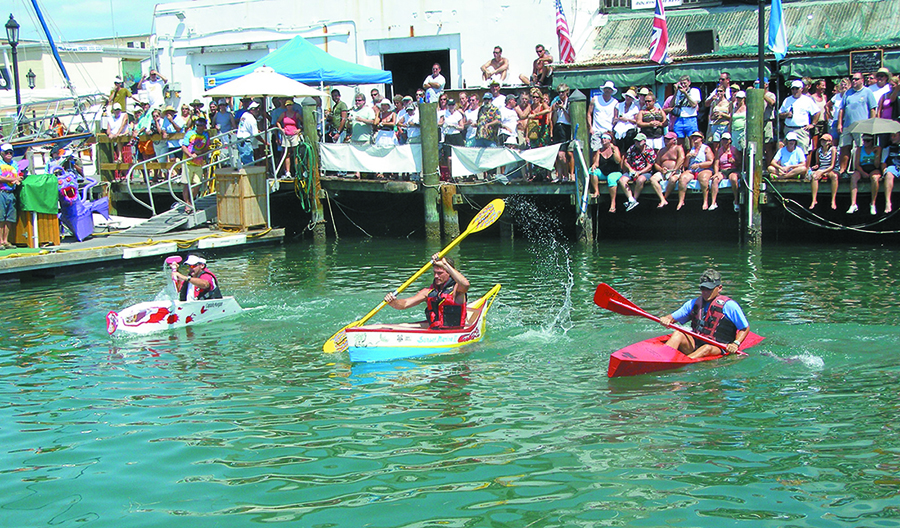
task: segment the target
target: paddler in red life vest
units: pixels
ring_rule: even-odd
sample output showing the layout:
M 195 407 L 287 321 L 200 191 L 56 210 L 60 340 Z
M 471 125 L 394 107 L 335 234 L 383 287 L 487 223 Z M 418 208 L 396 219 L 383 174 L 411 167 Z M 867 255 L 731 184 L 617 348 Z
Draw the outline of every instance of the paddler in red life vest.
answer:
M 728 343 L 725 349 L 728 354 L 736 352 L 749 332 L 749 324 L 742 310 L 736 301 L 720 294 L 722 286 L 720 273 L 713 269 L 708 269 L 700 276 L 700 297 L 688 301 L 676 312 L 659 318 L 664 325 L 669 325 L 675 322 L 682 324 L 690 319 L 692 331 L 707 336 L 722 344 Z M 694 337 L 675 331 L 666 344 L 693 358 L 721 354 L 720 349 L 712 345 L 704 343 L 695 343 Z
M 188 301 L 214 299 L 222 298 L 222 296 L 215 275 L 206 268 L 206 260 L 196 255 L 191 255 L 186 259 L 185 264 L 190 267 L 189 275 L 183 275 L 177 271 L 177 264 L 173 265 L 172 279 L 176 284 L 176 288 L 179 292 L 179 300 L 183 302 Z
M 396 309 L 403 310 L 426 302 L 426 315 L 428 327 L 432 329 L 443 329 L 460 328 L 465 324 L 467 295 L 470 285 L 469 281 L 455 268 L 455 262 L 449 257 L 439 258 L 439 253 L 432 256 L 434 279 L 432 285 L 407 298 L 398 299 L 393 292 L 386 294 L 384 298 L 385 303 Z

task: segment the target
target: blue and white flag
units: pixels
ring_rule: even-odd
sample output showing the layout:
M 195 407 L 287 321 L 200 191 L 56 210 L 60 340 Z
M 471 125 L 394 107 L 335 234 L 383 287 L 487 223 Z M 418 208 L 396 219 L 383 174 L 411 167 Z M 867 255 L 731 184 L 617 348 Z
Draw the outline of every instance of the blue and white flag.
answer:
M 776 60 L 780 61 L 785 58 L 787 51 L 787 43 L 786 30 L 784 21 L 782 4 L 781 0 L 772 0 L 769 23 L 768 44 L 768 48 L 774 53 Z

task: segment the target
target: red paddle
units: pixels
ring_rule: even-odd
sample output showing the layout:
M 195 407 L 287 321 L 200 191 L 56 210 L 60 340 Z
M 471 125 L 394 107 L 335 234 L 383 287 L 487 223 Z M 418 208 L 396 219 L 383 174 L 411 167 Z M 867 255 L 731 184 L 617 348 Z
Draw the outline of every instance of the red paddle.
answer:
M 660 318 L 654 316 L 643 310 L 631 302 L 610 286 L 604 283 L 600 283 L 595 291 L 594 300 L 595 304 L 601 307 L 620 314 L 630 316 L 642 316 L 658 323 L 663 324 Z M 689 335 L 695 339 L 714 346 L 724 350 L 727 345 L 722 344 L 708 337 L 689 330 L 683 329 L 675 325 L 663 325 L 669 328 L 683 333 Z M 744 352 L 736 351 L 740 354 L 746 355 Z

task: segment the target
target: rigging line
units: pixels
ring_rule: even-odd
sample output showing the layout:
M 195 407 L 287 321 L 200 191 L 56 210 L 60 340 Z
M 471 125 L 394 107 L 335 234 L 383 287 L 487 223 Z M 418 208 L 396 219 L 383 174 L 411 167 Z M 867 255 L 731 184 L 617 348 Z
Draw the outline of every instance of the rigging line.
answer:
M 334 198 L 334 202 L 338 207 L 341 212 L 350 222 L 367 236 L 370 238 L 375 238 L 371 234 L 367 233 L 364 229 L 354 222 L 344 211 L 342 205 Z

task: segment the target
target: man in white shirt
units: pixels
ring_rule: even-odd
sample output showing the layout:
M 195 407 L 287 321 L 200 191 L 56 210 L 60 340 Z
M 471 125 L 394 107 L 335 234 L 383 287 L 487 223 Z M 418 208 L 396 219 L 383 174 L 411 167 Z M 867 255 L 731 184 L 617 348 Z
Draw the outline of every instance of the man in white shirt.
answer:
M 112 104 L 112 113 L 105 118 L 106 123 L 106 133 L 109 138 L 113 139 L 125 134 L 128 122 L 128 117 L 126 113 L 122 111 L 122 106 L 118 103 Z M 121 147 L 121 143 L 117 141 L 113 141 L 114 162 L 122 162 Z
M 139 84 L 140 89 L 146 91 L 151 110 L 157 108 L 162 108 L 165 103 L 164 89 L 167 82 L 167 79 L 158 73 L 156 69 L 151 68 L 148 75 L 142 78 Z
M 675 86 L 675 94 L 666 101 L 663 108 L 669 116 L 670 130 L 674 131 L 679 138 L 683 138 L 688 149 L 690 148 L 689 139 L 692 133 L 699 131 L 697 120 L 698 106 L 702 99 L 699 89 L 691 87 L 691 82 L 689 76 L 682 76 Z
M 425 103 L 437 102 L 446 85 L 446 80 L 441 74 L 441 67 L 439 64 L 435 63 L 432 68 L 432 74 L 425 78 L 423 85 L 425 92 Z
M 797 138 L 799 146 L 805 154 L 809 151 L 810 139 L 810 134 L 821 116 L 821 111 L 816 102 L 810 96 L 802 94 L 803 83 L 800 79 L 791 82 L 791 95 L 785 98 L 779 110 L 779 115 L 784 121 L 784 134 L 794 132 Z
M 591 150 L 595 151 L 599 150 L 601 143 L 601 136 L 603 132 L 612 132 L 614 124 L 617 120 L 618 102 L 613 96 L 617 91 L 612 81 L 607 81 L 602 88 L 602 93 L 592 97 L 588 106 L 587 113 L 588 126 L 591 132 Z
M 492 81 L 489 85 L 490 92 L 493 98 L 492 103 L 496 108 L 501 109 L 506 106 L 506 96 L 500 93 L 500 84 L 496 81 Z
M 498 143 L 507 147 L 517 147 L 517 136 L 516 129 L 518 121 L 518 115 L 515 109 L 516 103 L 516 98 L 511 96 L 506 98 L 506 103 L 504 107 L 500 109 L 500 122 L 501 126 L 500 130 Z

